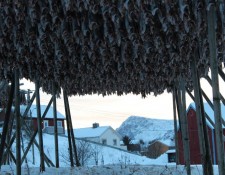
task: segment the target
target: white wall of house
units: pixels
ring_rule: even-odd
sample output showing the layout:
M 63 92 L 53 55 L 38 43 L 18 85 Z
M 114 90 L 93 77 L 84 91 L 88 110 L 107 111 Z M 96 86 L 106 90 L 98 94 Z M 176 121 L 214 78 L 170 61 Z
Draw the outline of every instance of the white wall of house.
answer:
M 100 143 L 100 138 L 98 137 L 86 137 L 82 139 L 89 140 L 95 142 Z
M 115 132 L 117 131 L 115 131 L 110 128 L 106 130 L 100 137 L 100 143 L 116 147 L 121 148 L 122 148 L 120 145 L 120 141 L 121 139 L 117 133 Z

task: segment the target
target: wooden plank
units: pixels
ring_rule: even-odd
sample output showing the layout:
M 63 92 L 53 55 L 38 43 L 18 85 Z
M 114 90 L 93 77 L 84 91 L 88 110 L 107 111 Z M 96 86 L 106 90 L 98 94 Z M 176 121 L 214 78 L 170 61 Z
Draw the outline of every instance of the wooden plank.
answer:
M 219 91 L 219 97 L 223 104 L 224 106 L 225 104 L 225 100 L 221 93 Z M 212 81 L 209 76 L 206 76 L 205 78 L 211 86 L 213 89 L 212 82 Z M 221 118 L 222 123 L 225 127 L 225 122 L 223 118 Z M 211 103 L 210 102 L 210 104 L 211 104 Z M 214 110 L 214 107 L 213 108 Z
M 69 102 L 68 97 L 66 92 L 65 91 L 64 96 L 65 94 L 66 104 L 68 115 L 69 123 L 71 130 L 72 143 L 75 157 L 76 164 L 77 168 L 79 166 L 81 166 L 81 165 L 78 158 L 76 146 L 74 133 L 73 129 L 71 116 L 70 111 Z
M 56 84 L 52 83 L 52 87 L 53 99 L 53 108 L 54 124 L 54 132 L 55 148 L 55 157 L 56 162 L 55 164 L 57 169 L 59 166 L 59 160 L 58 145 L 58 132 L 57 117 L 57 111 L 56 96 L 56 92 L 55 85 Z
M 215 28 L 216 24 L 216 12 L 215 5 L 216 5 L 214 1 L 210 2 L 210 3 L 206 0 L 208 7 L 207 12 L 208 32 L 208 37 L 210 56 L 210 65 L 212 81 L 213 100 L 214 108 L 215 128 L 216 138 L 217 158 L 218 162 L 219 172 L 220 175 L 224 175 L 225 173 L 224 147 L 223 136 L 222 121 L 220 103 L 219 87 L 218 74 L 218 64 L 217 55 L 216 50 L 217 52 L 216 41 L 216 32 Z
M 24 161 L 27 154 L 30 148 L 33 143 L 36 145 L 39 150 L 40 150 L 39 146 L 35 139 L 36 136 L 38 132 L 38 129 L 35 130 L 32 136 L 29 134 L 32 134 L 28 132 L 28 128 L 29 129 L 25 122 L 22 123 L 24 123 L 24 127 L 25 131 L 30 137 L 30 141 L 26 149 L 22 158 L 22 164 L 23 162 Z M 48 111 L 53 101 L 53 98 L 51 98 L 42 116 L 42 122 L 44 118 L 45 118 Z M 45 160 L 46 164 L 50 167 L 50 165 L 54 167 L 54 164 L 50 161 L 49 160 L 45 154 Z
M 15 73 L 15 111 L 16 127 L 16 173 L 17 175 L 21 175 L 21 132 L 20 115 L 20 96 L 19 79 L 19 72 L 16 68 Z
M 65 91 L 63 91 L 64 105 L 66 117 L 66 121 L 67 127 L 68 137 L 69 151 L 69 155 L 70 159 L 71 167 L 74 167 L 73 154 L 72 148 L 71 137 L 71 129 L 73 128 L 69 127 L 72 125 L 69 124 L 69 120 L 68 111 L 66 105 L 66 100 L 65 95 L 66 97 Z
M 43 141 L 42 129 L 41 118 L 40 100 L 39 87 L 40 89 L 38 77 L 36 77 L 35 85 L 36 99 L 36 106 L 37 114 L 38 130 L 39 141 L 40 151 L 40 170 L 41 172 L 45 171 L 44 156 Z
M 12 159 L 15 164 L 16 164 L 16 159 L 12 152 L 11 151 L 10 149 L 8 152 Z M 5 145 L 8 149 L 8 144 L 6 143 L 5 144 Z M 4 157 L 4 154 L 2 159 L 4 160 L 6 157 Z M 1 140 L 2 136 L 0 133 L 0 138 Z
M 2 161 L 3 155 L 6 139 L 8 128 L 9 123 L 11 114 L 11 109 L 13 101 L 13 98 L 15 90 L 15 81 L 13 78 L 11 85 L 10 92 L 7 105 L 6 111 L 4 124 L 2 134 L 0 149 L 0 168 L 2 164 Z
M 191 175 L 190 160 L 190 151 L 189 142 L 188 127 L 186 111 L 186 105 L 185 88 L 185 83 L 183 78 L 181 76 L 180 79 L 178 86 L 178 102 L 177 102 L 180 115 L 179 117 L 180 119 L 180 123 L 182 134 L 182 138 L 184 153 L 185 164 L 186 166 L 187 175 Z
M 203 174 L 206 175 L 213 175 L 213 172 L 212 163 L 209 145 L 208 135 L 208 131 L 206 126 L 206 122 L 204 114 L 204 107 L 201 94 L 201 90 L 199 78 L 196 66 L 195 56 L 191 62 L 191 70 L 193 83 L 195 98 L 196 116 L 197 120 L 198 132 L 199 143 L 201 158 L 203 169 Z
M 176 157 L 176 163 L 178 166 L 179 162 L 179 154 L 178 139 L 178 135 L 177 131 L 178 133 L 177 126 L 177 117 L 176 102 L 176 89 L 175 87 L 172 93 L 173 101 L 173 105 L 174 121 L 174 125 L 175 141 Z

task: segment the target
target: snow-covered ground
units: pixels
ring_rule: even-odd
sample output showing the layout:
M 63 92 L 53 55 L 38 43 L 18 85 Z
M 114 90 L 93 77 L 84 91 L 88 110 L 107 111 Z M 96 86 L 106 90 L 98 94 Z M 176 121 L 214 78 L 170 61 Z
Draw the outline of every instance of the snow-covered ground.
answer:
M 129 152 L 123 151 L 109 147 L 97 145 L 92 143 L 90 143 L 91 147 L 98 149 L 99 156 L 99 160 L 98 161 L 100 165 L 113 165 L 126 163 L 128 165 L 134 164 L 143 165 L 148 165 L 152 164 L 157 165 L 168 164 L 167 155 L 165 154 L 161 156 L 157 159 L 150 159 L 144 156 L 142 156 L 135 154 Z M 44 150 L 46 154 L 53 163 L 55 163 L 55 155 L 54 140 L 54 136 L 52 135 L 47 134 L 43 134 Z M 67 137 L 58 136 L 60 137 L 58 137 L 59 143 L 58 141 L 59 149 L 59 156 L 60 166 L 63 167 L 67 167 L 69 164 L 69 162 L 65 162 L 65 159 L 62 157 L 67 155 L 68 151 L 68 141 Z M 33 159 L 32 154 L 32 150 L 30 149 L 28 154 L 27 157 L 28 166 L 31 167 L 35 166 L 40 165 L 39 152 L 36 146 L 35 148 L 35 165 L 32 163 Z M 95 164 L 94 160 L 90 159 L 90 161 L 88 161 L 86 165 L 89 166 L 94 166 Z M 13 145 L 13 150 L 15 153 L 15 145 Z M 27 144 L 25 139 L 25 141 L 25 148 Z M 36 137 L 37 142 L 38 141 L 38 137 Z M 77 139 L 76 142 L 80 142 Z M 23 165 L 25 166 L 25 161 Z
M 27 164 L 24 162 L 22 166 L 22 175 L 33 175 L 37 174 L 50 175 L 64 174 L 79 175 L 139 175 L 181 175 L 186 174 L 185 167 L 183 166 L 177 166 L 173 163 L 168 163 L 167 159 L 167 155 L 165 154 L 156 159 L 150 159 L 146 157 L 112 148 L 103 146 L 96 145 L 91 143 L 91 146 L 99 150 L 98 162 L 98 166 L 95 165 L 95 161 L 92 157 L 84 166 L 76 168 L 70 168 L 69 163 L 65 161 L 65 156 L 68 152 L 68 141 L 66 137 L 59 136 L 59 154 L 60 168 L 48 168 L 46 165 L 46 171 L 42 173 L 38 172 L 40 171 L 39 165 L 40 165 L 39 157 L 39 153 L 36 146 L 34 150 L 35 158 L 35 165 L 33 162 L 32 151 L 30 150 L 27 156 Z M 55 163 L 54 135 L 44 134 L 43 136 L 44 144 L 44 148 L 46 155 L 50 158 L 53 163 Z M 10 165 L 5 165 L 1 167 L 0 175 L 16 174 L 16 169 L 14 164 Z M 192 175 L 198 175 L 202 174 L 201 166 L 192 166 Z M 27 140 L 23 138 L 25 148 L 27 144 Z M 15 143 L 12 150 L 15 154 Z M 216 170 L 215 175 L 219 174 Z M 76 140 L 77 144 L 80 141 Z M 38 138 L 35 139 L 38 140 Z
M 168 166 L 162 165 L 150 165 L 146 166 L 138 165 L 132 165 L 124 167 L 119 165 L 105 165 L 105 166 L 83 167 L 78 167 L 72 168 L 68 167 L 60 168 L 46 168 L 46 171 L 41 173 L 39 172 L 39 168 L 30 168 L 28 169 L 24 167 L 22 169 L 22 174 L 25 175 L 40 175 L 38 174 L 45 175 L 186 175 L 186 171 L 184 167 L 185 166 L 181 166 L 169 165 Z M 8 175 L 15 174 L 15 166 L 2 166 L 2 171 L 1 169 L 0 175 Z M 192 175 L 200 175 L 202 174 L 202 170 L 201 166 L 196 165 L 191 167 L 191 171 Z M 217 167 L 214 167 L 214 175 L 218 175 L 218 172 Z

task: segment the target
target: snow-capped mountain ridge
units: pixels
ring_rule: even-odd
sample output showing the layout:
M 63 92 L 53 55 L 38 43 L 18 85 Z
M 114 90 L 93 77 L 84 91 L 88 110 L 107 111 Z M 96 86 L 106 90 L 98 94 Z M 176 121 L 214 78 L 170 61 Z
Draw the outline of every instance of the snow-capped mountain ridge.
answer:
M 133 139 L 137 141 L 142 140 L 146 143 L 150 142 L 154 140 L 159 140 L 166 144 L 170 146 L 174 146 L 174 124 L 173 120 L 155 119 L 148 118 L 136 116 L 131 116 L 126 120 L 125 120 L 117 130 L 122 136 L 126 135 Z

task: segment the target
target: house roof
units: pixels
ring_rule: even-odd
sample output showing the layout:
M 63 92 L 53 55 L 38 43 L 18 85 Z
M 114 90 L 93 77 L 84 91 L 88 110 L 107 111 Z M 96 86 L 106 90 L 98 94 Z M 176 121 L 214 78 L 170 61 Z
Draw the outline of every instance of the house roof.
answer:
M 100 137 L 106 130 L 111 129 L 113 129 L 109 126 L 100 126 L 96 128 L 90 127 L 84 128 L 74 129 L 74 133 L 76 138 L 87 138 Z
M 36 105 L 32 105 L 29 112 L 28 111 L 28 116 L 32 116 L 32 118 L 37 118 L 37 114 Z M 45 117 L 46 119 L 50 119 L 54 118 L 53 112 L 53 108 L 51 105 Z M 25 112 L 27 105 L 21 105 L 20 108 L 21 114 L 23 114 Z M 57 119 L 65 119 L 65 116 L 63 115 L 58 111 L 57 112 Z M 43 115 L 43 113 L 44 113 L 47 106 L 48 105 L 41 105 L 41 115 Z
M 174 149 L 168 149 L 170 150 L 166 151 L 167 155 L 169 153 L 176 153 L 176 150 Z
M 214 112 L 208 103 L 204 103 L 204 108 L 205 112 L 214 123 L 215 123 Z M 221 114 L 223 119 L 225 120 L 225 107 L 222 103 L 221 105 Z M 187 113 L 190 109 L 191 108 L 195 110 L 196 112 L 196 108 L 195 103 L 191 103 L 188 108 L 187 111 Z M 210 128 L 214 128 L 210 122 L 209 122 L 207 118 L 206 119 L 207 124 Z M 225 128 L 224 126 L 221 127 Z

